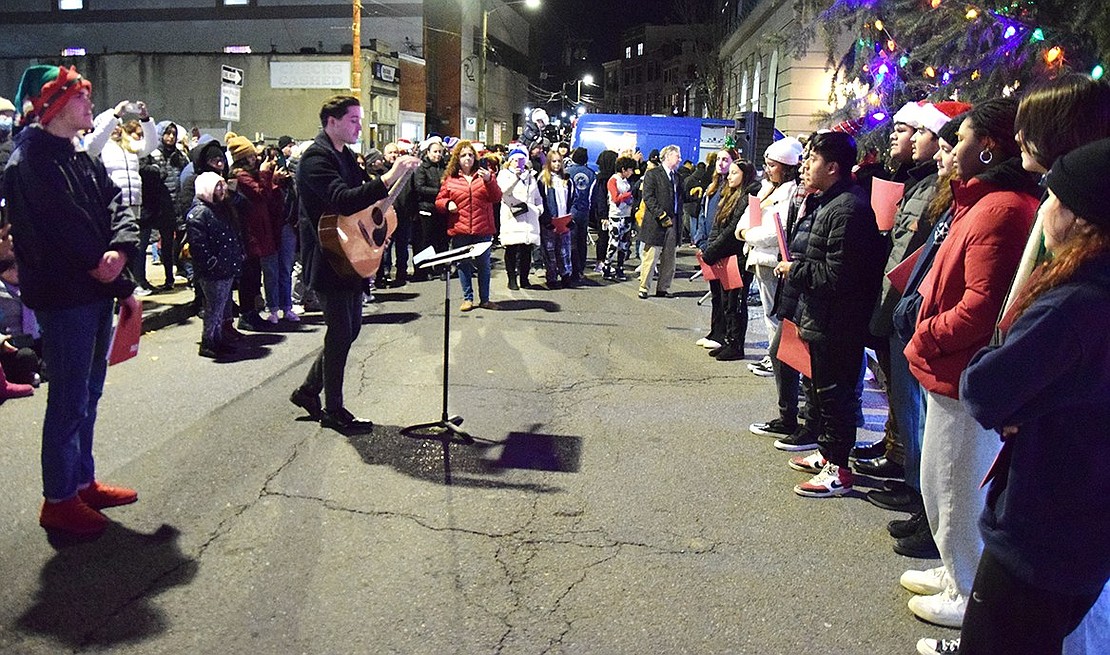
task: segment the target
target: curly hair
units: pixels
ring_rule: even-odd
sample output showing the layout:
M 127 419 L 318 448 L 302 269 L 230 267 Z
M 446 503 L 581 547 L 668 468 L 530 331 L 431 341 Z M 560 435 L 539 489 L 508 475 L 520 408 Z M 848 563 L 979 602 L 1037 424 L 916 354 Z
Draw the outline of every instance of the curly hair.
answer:
M 460 156 L 464 149 L 469 149 L 475 157 L 475 166 L 477 166 L 477 152 L 473 146 L 472 142 L 468 140 L 460 140 L 452 150 L 448 163 L 444 172 L 444 178 L 459 175 L 460 166 L 459 161 Z

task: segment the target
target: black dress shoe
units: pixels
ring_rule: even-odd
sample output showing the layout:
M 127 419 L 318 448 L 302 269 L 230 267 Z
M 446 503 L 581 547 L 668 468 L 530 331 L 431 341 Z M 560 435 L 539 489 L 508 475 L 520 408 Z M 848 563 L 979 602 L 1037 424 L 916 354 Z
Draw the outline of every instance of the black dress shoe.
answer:
M 367 433 L 372 431 L 374 426 L 373 422 L 368 419 L 359 418 L 355 416 L 345 408 L 341 408 L 337 410 L 324 410 L 320 422 L 322 426 L 345 433 L 355 434 L 356 433 Z
M 675 296 L 674 294 L 668 291 L 658 291 L 653 295 L 660 298 L 674 298 Z
M 719 350 L 714 357 L 719 361 L 736 361 L 744 359 L 744 351 L 734 344 L 727 344 Z
M 915 533 L 909 536 L 896 540 L 893 548 L 894 552 L 905 556 L 923 559 L 935 559 L 940 557 L 939 553 L 927 521 L 922 521 Z
M 904 480 L 905 476 L 905 471 L 903 466 L 893 461 L 884 457 L 868 460 L 857 460 L 852 468 L 854 473 L 864 475 L 873 478 L 883 480 Z
M 914 514 L 908 519 L 890 521 L 887 526 L 887 530 L 892 537 L 896 539 L 904 538 L 912 535 L 917 531 L 921 523 L 927 523 L 926 513 L 922 510 Z
M 323 413 L 322 405 L 318 395 L 311 394 L 302 388 L 298 388 L 290 395 L 290 401 L 295 405 L 305 410 L 311 419 L 317 421 L 321 420 Z
M 876 506 L 888 510 L 915 513 L 923 509 L 923 504 L 920 492 L 903 483 L 894 482 L 888 485 L 888 490 L 882 491 L 875 490 L 867 493 L 866 497 L 869 502 Z

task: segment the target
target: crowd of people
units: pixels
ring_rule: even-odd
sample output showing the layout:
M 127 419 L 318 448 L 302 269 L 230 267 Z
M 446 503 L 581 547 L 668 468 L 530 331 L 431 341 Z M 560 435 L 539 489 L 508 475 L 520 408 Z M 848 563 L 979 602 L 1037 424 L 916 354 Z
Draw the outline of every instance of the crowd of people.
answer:
M 137 306 L 137 297 L 188 283 L 203 303 L 202 357 L 219 358 L 234 352 L 241 330 L 300 320 L 298 306 L 323 311 L 324 347 L 289 400 L 323 425 L 341 431 L 373 430 L 373 423 L 348 411 L 343 399 L 343 369 L 373 290 L 449 276 L 450 267 L 410 268 L 413 254 L 489 243 L 456 266 L 463 312 L 498 309 L 496 297 L 518 290 L 623 283 L 638 273 L 638 298 L 670 298 L 678 247 L 689 245 L 708 266 L 735 260 L 742 287 L 711 279 L 709 332 L 694 343 L 719 361 L 744 361 L 749 302 L 759 302 L 770 344 L 749 371 L 775 380 L 776 416 L 749 428 L 791 454 L 788 466 L 809 476 L 792 489 L 807 499 L 845 496 L 861 476 L 888 482 L 865 497 L 879 507 L 910 514 L 887 525 L 896 553 L 941 561 L 941 566 L 902 574 L 912 614 L 933 624 L 962 629 L 960 640 L 922 639 L 919 653 L 1058 653 L 1110 580 L 1110 505 L 1097 490 L 1099 468 L 1110 448 L 1110 212 L 1097 187 L 1110 173 L 1110 84 L 1079 75 L 1065 76 L 1016 100 L 909 102 L 894 115 L 887 166 L 862 161 L 851 133 L 825 130 L 772 143 L 757 166 L 725 147 L 695 166 L 673 145 L 644 157 L 641 150 L 590 152 L 547 140 L 538 115 L 520 140 L 500 147 L 432 135 L 418 145 L 399 140 L 357 155 L 363 119 L 358 98 L 337 95 L 322 105 L 318 137 L 302 144 L 283 136 L 274 148 L 234 135 L 194 138 L 173 121 L 153 122 L 144 103 L 125 101 L 94 117 L 90 84 L 73 69 L 37 65 L 26 71 L 14 104 L 0 98 L 0 154 L 11 154 L 2 182 L 8 217 L 0 231 L 0 398 L 27 395 L 48 376 L 50 393 L 43 430 L 43 527 L 82 536 L 97 536 L 109 520 L 99 510 L 136 501 L 137 492 L 96 481 L 91 436 L 103 384 L 114 303 Z M 339 266 L 319 235 L 322 216 L 355 214 L 391 195 L 397 224 L 375 277 L 366 279 Z M 865 372 L 871 360 L 890 402 L 881 453 L 856 450 Z M 871 199 L 877 187 L 902 185 L 893 225 L 880 227 Z M 167 282 L 158 290 L 146 281 L 146 248 L 155 241 Z M 506 290 L 491 289 L 492 248 L 503 249 Z M 12 142 L 10 117 L 19 112 L 24 126 Z

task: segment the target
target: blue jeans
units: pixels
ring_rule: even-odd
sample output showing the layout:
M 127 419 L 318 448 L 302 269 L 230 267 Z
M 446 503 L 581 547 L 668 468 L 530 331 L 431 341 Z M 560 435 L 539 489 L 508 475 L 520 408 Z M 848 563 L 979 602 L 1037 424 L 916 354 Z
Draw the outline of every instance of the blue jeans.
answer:
M 281 227 L 279 248 L 276 253 L 260 258 L 266 304 L 269 311 L 288 310 L 292 309 L 292 272 L 296 254 L 296 236 L 291 227 L 286 224 Z
M 107 356 L 112 333 L 113 300 L 105 299 L 89 304 L 65 309 L 36 311 L 42 334 L 44 360 L 50 375 L 47 403 L 43 426 L 41 457 L 44 497 L 50 500 L 65 500 L 75 496 L 79 487 L 90 484 L 96 478 L 92 448 L 98 401 L 102 395 L 107 368 Z
M 476 264 L 478 275 L 479 297 L 481 303 L 489 301 L 491 265 L 491 251 L 487 249 L 483 254 L 475 258 L 460 260 L 457 265 L 459 278 L 461 285 L 464 299 L 473 302 L 474 298 L 472 279 Z M 492 235 L 457 235 L 452 238 L 451 247 L 456 248 L 484 242 L 492 241 Z
M 889 337 L 890 353 L 889 410 L 893 415 L 902 440 L 905 457 L 904 463 L 906 484 L 920 492 L 920 468 L 922 439 L 924 427 L 924 395 L 919 383 L 910 371 L 903 351 L 905 344 L 895 337 Z
M 698 248 L 704 250 L 707 245 L 711 226 L 711 218 L 704 213 L 700 212 L 691 218 L 691 240 Z

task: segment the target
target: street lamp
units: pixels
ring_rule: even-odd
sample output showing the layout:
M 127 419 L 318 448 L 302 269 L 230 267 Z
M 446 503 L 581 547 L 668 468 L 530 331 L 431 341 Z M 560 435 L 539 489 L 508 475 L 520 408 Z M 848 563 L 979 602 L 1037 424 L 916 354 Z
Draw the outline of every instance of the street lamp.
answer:
M 587 73 L 576 81 L 577 91 L 576 102 L 580 104 L 583 102 L 582 97 L 582 85 L 590 86 L 594 86 L 594 77 L 590 74 Z
M 477 109 L 478 133 L 485 141 L 486 119 L 485 86 L 485 81 L 487 58 L 487 53 L 489 45 L 488 38 L 488 19 L 491 14 L 504 7 L 521 4 L 530 9 L 539 9 L 542 0 L 514 0 L 500 4 L 489 10 L 483 10 L 482 17 L 479 64 L 478 73 L 478 88 Z

